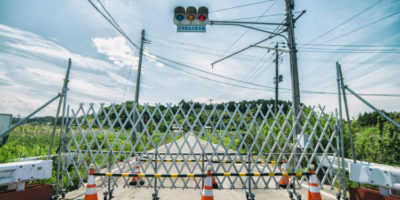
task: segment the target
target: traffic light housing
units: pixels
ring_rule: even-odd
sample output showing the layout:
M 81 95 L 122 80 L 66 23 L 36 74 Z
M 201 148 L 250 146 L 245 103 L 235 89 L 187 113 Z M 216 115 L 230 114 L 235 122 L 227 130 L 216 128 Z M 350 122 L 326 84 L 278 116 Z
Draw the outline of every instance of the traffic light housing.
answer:
M 196 7 L 190 6 L 186 8 L 186 19 L 191 22 L 195 20 L 196 18 L 197 13 L 197 9 L 195 8 Z
M 173 21 L 176 26 L 177 24 L 178 32 L 205 32 L 207 23 L 208 23 L 208 8 L 203 6 L 199 7 L 198 10 L 195 6 L 190 6 L 185 9 L 184 7 L 180 6 L 179 6 L 174 9 L 174 16 Z
M 184 20 L 185 16 L 185 8 L 181 6 L 179 6 L 175 8 L 174 11 L 174 22 L 175 20 L 179 22 L 180 22 Z
M 203 6 L 199 8 L 198 11 L 197 19 L 202 22 L 208 22 L 208 8 L 207 8 Z

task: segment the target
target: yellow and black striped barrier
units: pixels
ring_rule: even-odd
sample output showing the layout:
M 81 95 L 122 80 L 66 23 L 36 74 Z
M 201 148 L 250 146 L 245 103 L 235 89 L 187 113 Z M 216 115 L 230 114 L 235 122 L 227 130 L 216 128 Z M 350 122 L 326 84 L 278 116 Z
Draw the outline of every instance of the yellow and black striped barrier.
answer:
M 239 164 L 244 163 L 248 163 L 250 162 L 246 161 L 240 161 L 222 160 L 199 160 L 185 159 L 187 160 L 179 159 L 174 159 L 176 160 L 170 159 L 166 159 L 162 160 L 158 159 L 159 160 L 140 159 L 141 162 L 203 162 L 220 163 L 224 163 L 222 164 L 229 163 Z M 263 161 L 251 161 L 250 163 L 261 164 L 263 164 L 267 163 L 275 165 L 277 163 L 276 161 L 271 161 L 267 162 Z M 278 162 L 279 163 L 284 163 L 282 162 Z
M 155 174 L 146 174 L 138 173 L 140 174 L 122 173 L 104 173 L 96 172 L 95 171 L 94 176 L 103 176 L 124 177 L 138 177 L 145 178 L 143 177 L 167 178 L 188 177 L 205 177 L 208 175 L 206 174 Z M 308 176 L 312 174 L 309 172 L 286 173 L 234 173 L 226 172 L 224 173 L 211 173 L 211 176 L 223 176 L 227 177 L 238 176 L 250 176 L 248 177 L 267 176 L 271 177 L 274 176 L 301 176 L 305 175 Z

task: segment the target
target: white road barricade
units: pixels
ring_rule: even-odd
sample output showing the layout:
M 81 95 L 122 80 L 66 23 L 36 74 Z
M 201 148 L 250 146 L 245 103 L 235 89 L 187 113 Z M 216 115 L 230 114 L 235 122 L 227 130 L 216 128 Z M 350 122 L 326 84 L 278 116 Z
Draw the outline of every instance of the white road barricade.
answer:
M 25 181 L 38 180 L 46 179 L 51 177 L 52 171 L 52 160 L 33 160 L 31 161 L 26 161 L 0 164 L 0 186 L 4 185 L 8 185 L 9 190 L 15 189 L 18 191 L 24 190 L 25 186 Z
M 398 167 L 387 166 L 373 163 L 349 163 L 350 173 L 350 180 L 361 183 L 376 185 L 380 187 L 381 194 L 385 196 L 390 196 L 390 189 L 396 190 L 400 190 L 400 168 Z

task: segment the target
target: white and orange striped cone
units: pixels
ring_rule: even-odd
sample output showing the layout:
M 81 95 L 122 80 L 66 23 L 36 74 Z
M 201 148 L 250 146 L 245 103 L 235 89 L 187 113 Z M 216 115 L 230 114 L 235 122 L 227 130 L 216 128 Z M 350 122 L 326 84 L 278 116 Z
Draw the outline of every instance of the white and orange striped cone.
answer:
M 144 185 L 145 181 L 139 177 L 132 177 L 132 179 L 130 183 L 128 184 L 137 186 L 138 182 L 140 185 Z M 140 167 L 141 166 L 137 165 L 134 172 L 136 174 L 140 174 Z
M 212 177 L 212 185 L 213 189 L 218 189 L 219 187 L 218 183 L 216 182 L 216 178 L 214 177 Z M 213 163 L 213 160 L 211 160 L 211 163 Z
M 207 172 L 207 176 L 205 180 L 202 193 L 201 200 L 214 200 L 213 196 L 212 187 L 213 189 L 212 184 L 211 167 L 212 166 L 208 166 Z
M 214 177 L 212 177 L 212 188 L 214 189 L 218 189 L 219 187 L 218 183 L 216 182 L 216 178 Z
M 309 181 L 309 187 L 307 195 L 307 200 L 322 200 L 322 199 L 319 188 L 318 179 L 316 175 L 315 176 L 315 171 L 313 167 L 309 169 L 312 175 L 311 174 Z
M 94 164 L 91 164 L 89 167 L 89 175 L 87 184 L 87 188 L 84 200 L 98 200 L 98 198 L 96 190 L 96 185 L 94 175 L 95 169 Z
M 288 175 L 284 176 L 283 175 L 280 181 L 279 186 L 280 187 L 281 187 L 285 189 L 287 188 L 289 181 L 290 180 Z M 282 173 L 287 173 L 287 167 L 286 160 L 284 159 L 281 161 L 283 162 L 281 168 Z M 292 187 L 292 184 L 290 184 L 290 187 Z

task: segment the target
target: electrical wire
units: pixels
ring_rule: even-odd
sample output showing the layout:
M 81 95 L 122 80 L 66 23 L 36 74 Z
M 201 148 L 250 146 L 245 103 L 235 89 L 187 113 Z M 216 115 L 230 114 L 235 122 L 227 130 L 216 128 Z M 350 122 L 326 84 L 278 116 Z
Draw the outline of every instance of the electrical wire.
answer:
M 272 0 L 266 0 L 264 1 L 254 2 L 252 3 L 240 5 L 232 7 L 219 9 L 218 10 L 214 10 L 209 12 L 210 13 L 220 12 L 229 10 L 234 9 L 245 7 L 255 5 L 262 4 L 264 3 L 274 1 Z
M 100 10 L 91 0 L 88 0 L 93 7 L 112 25 L 115 29 L 129 41 L 132 45 L 138 49 L 138 46 L 130 40 L 130 39 L 122 29 L 116 21 L 108 11 L 102 3 L 98 0 L 97 1 L 101 6 L 106 13 L 106 15 L 102 12 Z M 126 79 L 125 84 L 122 100 L 124 100 L 128 84 L 133 66 L 133 63 L 130 67 L 130 69 Z
M 239 85 L 231 83 L 221 81 L 207 77 L 190 72 L 186 71 L 182 69 L 172 65 L 168 63 L 163 61 L 157 60 L 157 62 L 159 62 L 165 65 L 166 66 L 182 72 L 196 77 L 211 81 L 222 84 L 236 87 L 248 89 L 264 91 L 269 91 L 273 92 L 273 90 L 271 89 L 263 88 L 257 88 L 249 87 L 241 85 Z M 146 57 L 154 60 L 154 57 L 150 56 L 147 54 L 145 54 Z
M 153 59 L 152 60 L 159 62 L 158 58 L 159 59 L 173 63 L 183 67 L 187 68 L 204 73 L 210 75 L 215 76 L 221 78 L 227 79 L 228 80 L 233 81 L 244 84 L 260 87 L 271 89 L 274 89 L 274 87 L 267 86 L 259 84 L 248 82 L 247 82 L 230 77 L 214 73 L 201 69 L 191 66 L 187 65 L 183 63 L 166 58 L 162 56 L 157 55 L 153 55 L 157 57 L 157 59 L 153 57 L 149 56 Z
M 91 5 L 108 21 L 119 33 L 125 37 L 125 39 L 127 39 L 136 49 L 137 51 L 139 48 L 139 46 L 132 41 L 123 30 L 123 29 L 116 24 L 113 23 L 113 20 L 110 19 L 102 12 L 100 10 L 92 1 L 93 0 L 88 0 Z M 109 12 L 105 10 L 108 14 L 109 14 Z M 102 5 L 100 2 L 99 3 Z
M 376 5 L 382 1 L 383 0 L 379 0 L 360 12 L 351 17 L 338 25 L 332 28 L 326 32 L 318 36 L 310 41 L 305 44 L 307 44 L 311 43 L 319 39 L 332 32 L 338 28 L 342 26 L 350 21 L 364 13 L 369 10 L 376 6 Z
M 236 46 L 237 42 L 238 42 L 245 36 L 250 29 L 246 29 L 239 37 L 239 38 L 234 41 L 229 47 L 229 48 L 224 51 L 224 53 L 219 56 L 218 60 L 222 58 L 222 57 L 227 54 L 226 53 L 232 49 L 235 44 Z M 273 7 L 276 2 L 276 0 L 274 0 L 272 4 L 266 9 L 262 15 L 264 15 Z M 257 22 L 262 18 L 259 18 L 255 21 Z
M 342 37 L 353 33 L 369 26 L 386 19 L 394 16 L 400 13 L 400 11 L 396 11 L 398 12 L 395 12 L 391 14 L 377 20 L 364 25 L 350 31 L 344 33 L 338 36 L 328 40 L 323 43 L 328 42 L 329 42 L 337 39 Z
M 143 52 L 144 55 L 149 58 L 170 67 L 188 74 L 201 78 L 216 82 L 222 84 L 249 89 L 261 90 L 268 91 L 272 91 L 273 87 L 269 87 L 264 85 L 246 82 L 240 80 L 225 76 L 213 73 L 200 69 L 191 66 L 175 61 L 169 59 L 158 55 L 151 55 L 147 52 Z M 208 74 L 234 81 L 245 84 L 247 84 L 259 87 L 263 87 L 264 89 L 259 88 L 255 88 L 234 84 L 220 81 L 196 74 L 186 71 L 170 64 L 164 61 L 173 63 L 198 71 Z M 91 0 L 88 0 L 95 9 L 121 34 L 135 47 L 139 48 L 125 33 L 119 26 L 113 23 L 113 20 L 111 20 L 103 13 L 100 10 Z M 360 94 L 358 95 L 371 96 L 381 96 L 400 97 L 400 94 Z M 302 93 L 315 94 L 337 94 L 335 93 L 303 90 Z M 289 90 L 291 89 L 285 88 L 279 88 L 282 90 Z M 164 60 L 163 61 L 157 60 L 157 58 Z M 112 16 L 109 13 L 107 14 Z
M 284 27 L 283 25 L 278 25 L 280 26 L 277 26 L 275 30 L 272 32 L 275 33 L 280 32 Z M 258 72 L 254 74 L 257 74 L 259 72 L 263 65 L 260 65 L 259 69 L 257 69 L 253 70 Z M 259 63 L 263 60 L 261 59 L 260 59 L 254 68 L 256 68 L 256 67 L 258 64 Z M 251 77 L 251 76 L 246 79 L 248 81 L 249 81 Z M 266 60 L 272 59 L 272 54 L 271 57 Z M 283 24 L 284 21 L 283 20 L 281 24 Z M 252 75 L 253 77 L 254 72 Z M 267 53 L 269 52 L 268 50 Z
M 348 45 L 342 44 L 326 44 L 319 43 L 315 44 L 296 44 L 299 46 L 327 46 L 344 47 L 358 47 L 362 48 L 379 47 L 400 47 L 400 44 L 352 44 Z

